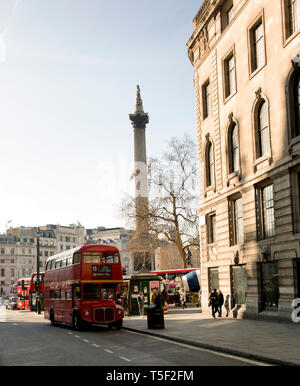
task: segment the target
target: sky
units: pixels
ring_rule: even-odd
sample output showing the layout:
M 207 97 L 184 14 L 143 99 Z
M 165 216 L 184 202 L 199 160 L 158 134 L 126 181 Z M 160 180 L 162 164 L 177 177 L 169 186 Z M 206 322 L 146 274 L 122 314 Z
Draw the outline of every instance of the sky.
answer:
M 160 157 L 172 137 L 183 138 L 185 132 L 196 140 L 195 97 L 193 83 L 193 68 L 188 59 L 186 43 L 193 32 L 192 21 L 203 1 L 201 0 L 0 0 L 0 232 L 5 232 L 6 226 L 34 226 L 46 224 L 68 225 L 78 221 L 88 229 L 99 226 L 112 227 L 126 226 L 125 220 L 120 217 L 119 209 L 122 198 L 128 193 L 133 194 L 133 181 L 129 179 L 133 171 L 133 130 L 127 114 L 134 112 L 137 83 L 140 87 L 145 111 L 149 113 L 150 121 L 146 129 L 148 157 Z

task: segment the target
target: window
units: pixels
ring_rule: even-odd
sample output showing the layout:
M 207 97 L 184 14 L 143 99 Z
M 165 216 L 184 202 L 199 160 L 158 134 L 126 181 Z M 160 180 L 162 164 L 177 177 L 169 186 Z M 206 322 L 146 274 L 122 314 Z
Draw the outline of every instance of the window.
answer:
M 256 158 L 264 157 L 270 153 L 269 136 L 269 125 L 268 112 L 268 108 L 267 104 L 265 100 L 261 98 L 261 99 L 257 107 L 255 115 L 256 129 Z
M 203 119 L 206 119 L 211 113 L 211 104 L 210 87 L 210 83 L 208 82 L 202 87 L 202 91 L 203 109 Z
M 113 286 L 103 284 L 101 290 L 101 298 L 104 299 L 114 299 L 114 287 L 111 287 Z
M 5 269 L 1 268 L 1 277 L 5 277 Z
M 84 254 L 83 262 L 86 263 L 96 263 L 100 264 L 100 253 L 98 252 L 94 253 L 88 252 Z
M 227 10 L 226 15 L 226 19 L 227 25 L 230 24 L 233 19 L 233 6 L 232 6 Z
M 219 273 L 218 268 L 209 268 L 208 271 L 209 291 L 211 294 L 213 290 L 219 288 Z
M 250 43 L 251 65 L 251 72 L 253 72 L 262 67 L 265 63 L 265 50 L 264 33 L 264 29 L 263 24 L 261 18 L 257 24 L 252 28 L 250 30 Z
M 296 259 L 296 261 L 294 263 L 294 274 L 295 288 L 295 292 L 297 297 L 300 298 L 300 259 Z
M 10 254 L 13 255 L 14 255 L 14 249 L 13 247 L 10 251 Z
M 206 175 L 206 183 L 207 187 L 214 185 L 214 154 L 212 141 L 211 143 L 210 140 L 207 146 L 206 159 L 207 170 Z
M 1 254 L 5 254 L 5 249 L 3 248 L 1 248 Z
M 257 223 L 258 239 L 260 240 L 269 238 L 275 236 L 275 224 L 274 205 L 273 188 L 273 184 L 271 184 L 258 189 L 257 190 L 257 202 L 256 204 L 258 224 Z
M 80 284 L 73 284 L 73 299 L 80 299 L 81 297 L 81 288 Z
M 222 7 L 221 12 L 221 17 L 222 31 L 230 24 L 233 19 L 234 14 L 233 13 L 233 1 L 231 0 L 227 0 Z
M 104 264 L 105 263 L 117 263 L 119 262 L 119 258 L 118 254 L 104 253 L 102 259 Z
M 231 276 L 232 298 L 233 296 L 232 303 L 232 308 L 236 305 L 241 305 L 246 303 L 247 289 L 247 274 L 245 266 L 241 266 L 232 266 L 231 269 Z
M 287 38 L 294 34 L 295 32 L 299 30 L 300 26 L 300 0 L 287 0 L 286 3 L 286 20 L 287 28 L 286 32 Z
M 300 71 L 298 67 L 298 70 L 296 78 L 294 84 L 294 111 L 295 119 L 296 135 L 299 135 L 300 133 Z
M 236 90 L 235 71 L 235 67 L 234 56 L 232 52 L 225 60 L 224 62 L 224 66 L 225 86 L 225 98 L 231 96 Z
M 234 122 L 229 129 L 229 142 L 228 140 L 229 148 L 229 174 L 239 171 L 239 145 L 238 128 L 237 126 Z
M 278 265 L 276 262 L 272 263 L 260 263 L 261 287 L 261 310 L 271 310 L 278 307 L 279 299 L 279 284 Z
M 98 284 L 84 284 L 83 287 L 83 299 L 88 300 L 94 300 L 99 299 L 101 298 L 101 294 L 100 285 Z
M 11 268 L 10 275 L 12 277 L 14 277 L 15 276 L 15 272 L 14 268 Z
M 238 243 L 243 243 L 244 239 L 243 226 L 243 218 L 242 203 L 242 199 L 243 198 L 240 197 L 233 199 L 232 198 L 229 202 L 229 207 L 230 235 L 230 244 L 233 245 L 240 244 Z
M 208 244 L 212 244 L 216 242 L 217 241 L 216 222 L 216 214 L 212 214 L 207 216 L 207 226 L 208 240 Z
M 290 127 L 291 135 L 291 139 L 300 135 L 300 68 L 296 67 L 292 74 L 292 75 L 289 81 L 288 88 L 289 101 L 290 111 L 290 121 L 291 129 Z
M 77 253 L 74 253 L 73 258 L 73 264 L 79 264 L 81 261 L 81 255 L 78 251 Z
M 292 171 L 291 175 L 292 187 L 293 208 L 294 231 L 296 233 L 300 233 L 300 168 L 298 167 L 297 169 Z

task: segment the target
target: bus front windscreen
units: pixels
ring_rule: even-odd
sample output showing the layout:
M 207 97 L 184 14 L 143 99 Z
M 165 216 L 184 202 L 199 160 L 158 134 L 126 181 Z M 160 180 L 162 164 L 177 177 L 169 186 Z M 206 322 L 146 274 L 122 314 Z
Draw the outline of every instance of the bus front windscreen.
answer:
M 114 299 L 115 293 L 115 287 L 114 287 L 110 285 L 109 286 L 105 285 L 100 286 L 99 284 L 84 284 L 83 287 L 83 299 L 88 300 L 112 299 Z
M 88 300 L 96 300 L 101 298 L 101 288 L 99 284 L 84 284 L 83 287 L 83 299 Z

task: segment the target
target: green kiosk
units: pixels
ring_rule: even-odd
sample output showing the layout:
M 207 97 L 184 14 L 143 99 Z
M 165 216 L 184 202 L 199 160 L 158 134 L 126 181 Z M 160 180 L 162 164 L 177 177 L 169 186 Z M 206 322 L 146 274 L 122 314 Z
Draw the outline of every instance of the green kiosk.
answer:
M 150 301 L 152 292 L 155 289 L 160 290 L 160 285 L 161 277 L 155 274 L 152 274 L 144 265 L 141 270 L 137 274 L 133 275 L 129 278 L 129 309 L 130 315 L 139 315 L 139 309 L 137 299 L 140 291 L 142 291 L 144 295 L 145 301 L 145 315 L 147 314 L 146 310 L 148 305 L 150 305 Z

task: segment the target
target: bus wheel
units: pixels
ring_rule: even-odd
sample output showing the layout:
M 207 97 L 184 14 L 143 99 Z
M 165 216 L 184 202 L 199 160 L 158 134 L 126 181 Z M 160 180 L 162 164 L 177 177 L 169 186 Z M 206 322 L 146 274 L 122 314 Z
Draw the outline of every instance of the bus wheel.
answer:
M 122 322 L 123 320 L 122 319 L 117 321 L 112 325 L 114 326 L 116 330 L 120 330 L 122 327 Z
M 73 326 L 75 330 L 80 331 L 83 329 L 83 324 L 81 319 L 79 313 L 75 312 L 73 316 Z
M 56 324 L 54 316 L 54 312 L 52 308 L 50 312 L 50 322 L 52 326 L 55 326 Z

